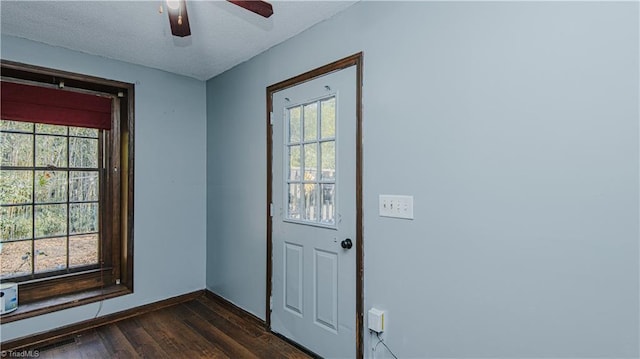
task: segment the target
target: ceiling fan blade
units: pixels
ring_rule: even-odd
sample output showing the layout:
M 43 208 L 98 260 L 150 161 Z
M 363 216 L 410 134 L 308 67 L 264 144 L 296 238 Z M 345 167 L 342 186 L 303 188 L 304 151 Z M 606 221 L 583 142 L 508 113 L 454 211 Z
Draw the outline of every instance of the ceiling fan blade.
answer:
M 168 7 L 168 15 L 172 34 L 175 36 L 180 37 L 190 36 L 191 34 L 189 22 L 185 0 L 179 0 L 179 7 L 175 9 Z
M 273 8 L 271 4 L 267 2 L 258 0 L 226 0 L 238 6 L 262 16 L 268 19 L 273 13 Z

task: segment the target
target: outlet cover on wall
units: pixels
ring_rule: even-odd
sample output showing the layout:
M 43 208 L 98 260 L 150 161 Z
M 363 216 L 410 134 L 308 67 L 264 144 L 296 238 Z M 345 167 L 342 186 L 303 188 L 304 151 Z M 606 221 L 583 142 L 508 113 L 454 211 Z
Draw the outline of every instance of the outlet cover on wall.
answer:
M 413 196 L 403 195 L 379 195 L 379 215 L 385 217 L 399 218 L 408 219 L 413 219 Z
M 368 312 L 368 319 L 367 321 L 369 329 L 377 333 L 382 333 L 384 330 L 384 322 L 385 312 L 376 308 L 371 308 Z

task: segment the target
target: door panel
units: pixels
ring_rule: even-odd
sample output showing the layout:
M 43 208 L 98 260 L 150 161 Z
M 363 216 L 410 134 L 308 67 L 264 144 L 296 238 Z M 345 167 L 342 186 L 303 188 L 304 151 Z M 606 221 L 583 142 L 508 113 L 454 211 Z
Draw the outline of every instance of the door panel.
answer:
M 319 325 L 334 332 L 338 329 L 337 321 L 338 311 L 338 279 L 337 275 L 338 263 L 338 254 L 315 249 L 315 303 L 315 322 Z
M 277 92 L 273 93 L 272 194 L 274 205 L 272 224 L 272 236 L 273 256 L 271 329 L 324 357 L 333 358 L 353 358 L 356 353 L 356 249 L 356 79 L 356 67 L 349 67 Z M 354 244 L 353 249 L 341 248 L 341 242 L 349 237 Z
M 290 243 L 285 243 L 285 254 L 284 273 L 285 283 L 284 287 L 285 291 L 285 307 L 289 310 L 297 314 L 302 315 L 303 307 L 302 299 L 303 297 L 302 288 L 304 287 L 303 280 L 303 248 L 302 246 Z

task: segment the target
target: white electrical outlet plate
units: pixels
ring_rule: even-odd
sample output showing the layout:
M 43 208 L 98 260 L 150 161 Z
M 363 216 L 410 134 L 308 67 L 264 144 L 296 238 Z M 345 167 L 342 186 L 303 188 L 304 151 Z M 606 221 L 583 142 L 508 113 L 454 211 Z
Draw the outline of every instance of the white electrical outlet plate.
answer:
M 368 328 L 373 331 L 381 334 L 384 330 L 384 322 L 385 312 L 381 310 L 375 308 L 371 308 L 368 312 Z
M 414 219 L 413 210 L 413 196 L 401 195 L 379 195 L 379 215 L 385 217 L 399 218 L 408 219 Z

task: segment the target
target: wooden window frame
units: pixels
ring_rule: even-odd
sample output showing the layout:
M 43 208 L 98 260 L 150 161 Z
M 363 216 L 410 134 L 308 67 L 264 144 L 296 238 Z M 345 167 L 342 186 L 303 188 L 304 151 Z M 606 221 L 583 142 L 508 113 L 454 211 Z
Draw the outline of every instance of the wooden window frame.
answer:
M 105 148 L 104 191 L 105 199 L 103 205 L 101 220 L 103 225 L 101 229 L 102 245 L 101 264 L 99 268 L 52 277 L 33 279 L 19 283 L 18 311 L 0 316 L 0 323 L 5 323 L 121 295 L 133 293 L 133 261 L 134 139 L 134 84 L 3 60 L 0 63 L 2 79 L 23 82 L 44 87 L 61 86 L 82 92 L 99 93 L 112 96 L 112 127 L 104 136 Z

